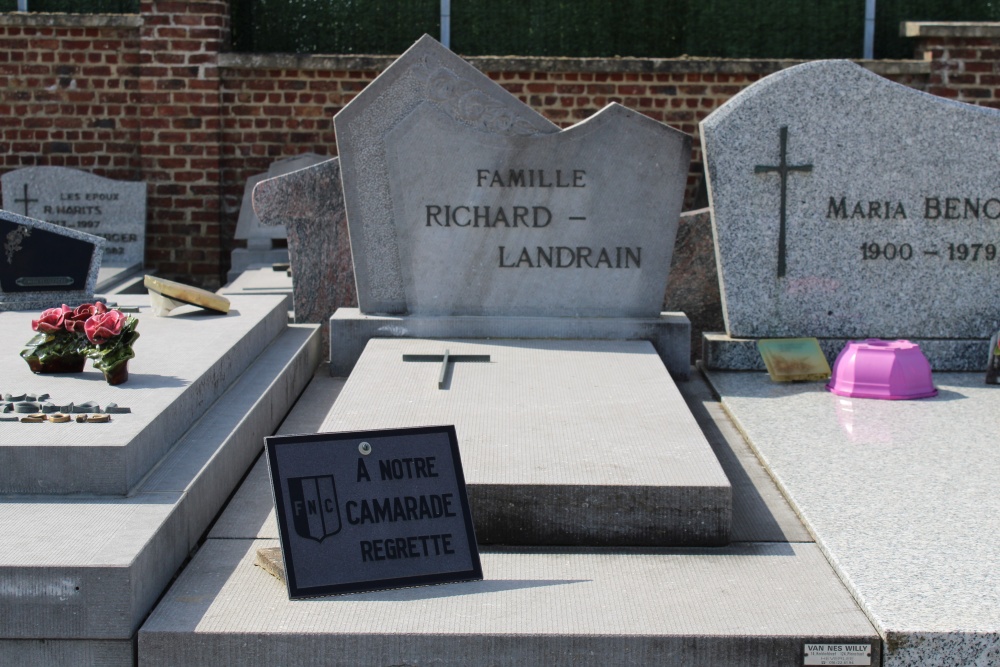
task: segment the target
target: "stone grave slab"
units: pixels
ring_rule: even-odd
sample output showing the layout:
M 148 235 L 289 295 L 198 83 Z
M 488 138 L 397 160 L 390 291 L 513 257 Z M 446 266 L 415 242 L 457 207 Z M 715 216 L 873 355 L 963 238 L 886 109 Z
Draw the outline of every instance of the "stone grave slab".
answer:
M 486 548 L 483 555 L 485 581 L 476 584 L 395 591 L 290 602 L 283 584 L 255 564 L 257 551 L 278 546 L 267 467 L 260 459 L 213 528 L 206 543 L 139 632 L 140 664 L 179 664 L 192 659 L 212 661 L 227 651 L 237 651 L 243 664 L 307 663 L 317 655 L 336 656 L 337 665 L 439 662 L 443 664 L 532 664 L 542 661 L 578 665 L 619 664 L 625 654 L 630 662 L 706 664 L 803 664 L 803 646 L 810 639 L 872 646 L 872 665 L 878 665 L 882 643 L 742 439 L 698 378 L 680 386 L 734 484 L 734 523 L 741 516 L 739 544 L 718 548 L 632 549 Z M 279 433 L 315 433 L 327 418 L 344 380 L 316 375 Z M 252 645 L 238 640 L 252 634 Z
M 427 35 L 423 37 L 335 116 L 360 308 L 365 314 L 650 317 L 660 313 L 690 156 L 690 137 L 614 103 L 585 121 L 561 131 Z
M 732 488 L 652 345 L 645 341 L 523 340 L 470 341 L 405 339 L 372 339 L 320 430 L 329 432 L 446 424 L 456 425 L 478 539 L 485 544 L 614 545 L 719 545 L 729 542 Z M 438 389 L 439 363 L 404 362 L 403 354 L 442 354 L 446 348 L 454 355 L 490 355 L 490 363 L 454 363 L 446 374 L 445 389 Z
M 760 373 L 710 372 L 708 378 L 727 410 L 884 640 L 886 667 L 943 664 L 995 664 L 1000 658 L 1000 571 L 997 567 L 1000 508 L 995 481 L 1000 459 L 996 445 L 996 388 L 984 385 L 982 373 L 934 373 L 939 396 L 915 401 L 888 401 L 841 397 L 825 391 L 822 384 L 776 384 Z
M 56 657 L 70 664 L 134 665 L 134 634 L 261 449 L 262 437 L 271 434 L 311 377 L 321 354 L 316 325 L 296 325 L 281 329 L 259 354 L 254 355 L 246 372 L 227 380 L 207 410 L 208 418 L 196 419 L 190 413 L 182 417 L 184 431 L 158 465 L 136 485 L 128 496 L 100 495 L 5 494 L 0 502 L 0 523 L 9 528 L 6 547 L 0 557 L 0 579 L 4 584 L 0 600 L 0 653 L 16 664 L 47 664 Z M 130 414 L 114 415 L 111 424 L 38 424 L 34 427 L 90 428 L 92 444 L 100 442 L 102 431 L 133 418 L 141 418 L 146 402 L 136 402 Z M 88 387 L 96 383 L 77 380 Z
M 147 197 L 147 188 L 145 182 L 132 182 L 109 179 L 87 172 L 66 167 L 36 166 L 10 171 L 0 176 L 4 209 L 61 226 L 95 235 L 106 239 L 103 266 L 136 269 L 141 268 L 144 262 Z
M 830 569 L 813 545 L 740 544 L 720 549 L 664 549 L 633 551 L 545 549 L 485 550 L 482 555 L 486 581 L 294 602 L 287 599 L 284 585 L 253 564 L 258 547 L 277 547 L 277 540 L 210 540 L 139 632 L 138 652 L 144 666 L 223 661 L 237 653 L 246 665 L 307 663 L 318 655 L 336 665 L 377 665 L 425 662 L 431 657 L 439 664 L 470 665 L 597 665 L 620 664 L 624 656 L 633 664 L 802 664 L 805 642 L 865 644 L 876 666 L 881 648 L 869 625 L 835 577 L 814 575 Z
M 533 317 L 410 316 L 366 315 L 355 308 L 341 308 L 329 319 L 331 330 L 330 353 L 330 373 L 335 376 L 345 377 L 350 374 L 368 341 L 373 338 L 465 338 L 486 339 L 490 338 L 644 340 L 651 342 L 671 375 L 678 380 L 687 379 L 691 370 L 689 350 L 691 323 L 682 312 L 665 312 L 651 318 L 607 318 L 593 317 L 559 318 Z
M 288 262 L 290 256 L 286 247 L 275 247 L 275 241 L 286 239 L 286 227 L 280 222 L 270 225 L 262 223 L 253 207 L 252 197 L 255 186 L 263 180 L 294 172 L 312 166 L 329 158 L 312 153 L 304 153 L 299 155 L 277 160 L 270 165 L 267 172 L 249 177 L 246 181 L 234 238 L 238 240 L 246 240 L 247 248 L 234 248 L 231 254 L 231 267 L 227 279 L 231 283 L 244 271 L 252 266 Z
M 3 255 L 0 259 L 0 311 L 44 309 L 66 303 L 74 306 L 87 301 L 92 301 L 106 243 L 101 237 L 0 210 L 0 236 L 3 240 Z
M 117 302 L 137 306 L 140 338 L 135 346 L 136 357 L 129 362 L 130 378 L 124 385 L 109 386 L 89 362 L 83 374 L 59 375 L 34 375 L 16 352 L 33 334 L 30 323 L 36 312 L 0 312 L 0 331 L 11 350 L 0 359 L 4 393 L 49 394 L 54 404 L 95 402 L 102 406 L 112 403 L 132 407 L 132 413 L 113 418 L 110 424 L 101 425 L 99 438 L 91 424 L 31 424 L 2 422 L 0 430 L 0 493 L 19 494 L 23 493 L 125 495 L 155 466 L 186 430 L 286 327 L 288 298 L 279 296 L 233 296 L 230 315 L 206 315 L 199 309 L 188 305 L 165 318 L 152 316 L 147 296 L 120 296 Z
M 997 319 L 981 298 L 1000 289 L 1000 236 L 1000 201 L 994 195 L 997 168 L 983 147 L 1000 141 L 1000 111 L 948 101 L 889 81 L 847 61 L 817 61 L 778 72 L 749 87 L 703 121 L 701 127 L 713 213 L 727 334 L 734 339 L 811 336 L 839 341 L 865 337 L 955 340 L 955 353 L 941 359 L 937 368 L 963 368 L 969 340 L 988 339 Z M 984 364 L 978 353 L 974 368 Z

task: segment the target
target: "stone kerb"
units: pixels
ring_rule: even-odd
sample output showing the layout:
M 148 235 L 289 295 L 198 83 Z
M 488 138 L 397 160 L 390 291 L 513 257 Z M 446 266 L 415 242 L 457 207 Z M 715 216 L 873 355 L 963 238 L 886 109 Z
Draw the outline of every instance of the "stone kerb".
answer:
M 727 331 L 733 337 L 780 337 L 985 338 L 995 327 L 995 314 L 983 305 L 982 296 L 999 290 L 1000 199 L 995 198 L 997 171 L 994 155 L 983 147 L 1000 144 L 1000 111 L 948 101 L 895 84 L 846 61 L 818 61 L 780 72 L 747 89 L 702 123 Z

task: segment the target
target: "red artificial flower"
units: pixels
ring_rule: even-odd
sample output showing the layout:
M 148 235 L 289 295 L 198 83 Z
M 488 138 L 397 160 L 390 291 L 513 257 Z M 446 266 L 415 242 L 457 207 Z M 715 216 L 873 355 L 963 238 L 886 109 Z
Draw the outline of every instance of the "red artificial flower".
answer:
M 96 313 L 84 322 L 84 330 L 90 342 L 97 345 L 102 345 L 121 333 L 122 328 L 126 320 L 126 315 L 117 310 L 113 310 L 102 313 Z
M 79 306 L 70 313 L 66 315 L 64 325 L 67 331 L 78 333 L 85 333 L 85 322 L 94 315 L 108 312 L 106 305 L 100 301 L 93 303 L 86 303 Z
M 64 326 L 64 320 L 67 315 L 74 311 L 64 304 L 61 307 L 48 309 L 41 314 L 40 318 L 36 320 L 32 320 L 32 330 L 47 333 L 54 333 L 63 330 Z

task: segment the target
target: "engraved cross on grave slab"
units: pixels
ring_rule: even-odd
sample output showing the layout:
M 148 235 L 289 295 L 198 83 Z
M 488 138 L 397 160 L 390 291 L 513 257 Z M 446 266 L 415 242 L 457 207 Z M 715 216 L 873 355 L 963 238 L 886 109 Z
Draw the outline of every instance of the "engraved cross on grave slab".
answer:
M 775 172 L 779 174 L 781 180 L 780 185 L 780 210 L 778 260 L 777 275 L 780 279 L 786 275 L 786 252 L 787 182 L 789 173 L 794 171 L 805 172 L 811 172 L 814 165 L 788 165 L 787 160 L 787 149 L 788 127 L 783 125 L 780 129 L 780 155 L 779 164 L 775 166 L 761 165 L 755 166 L 754 173 L 764 173 Z
M 463 354 L 453 355 L 446 349 L 443 355 L 423 354 L 404 354 L 402 358 L 403 362 L 441 362 L 440 372 L 438 378 L 438 389 L 445 389 L 449 373 L 452 368 L 454 363 L 465 362 L 490 362 L 490 355 Z

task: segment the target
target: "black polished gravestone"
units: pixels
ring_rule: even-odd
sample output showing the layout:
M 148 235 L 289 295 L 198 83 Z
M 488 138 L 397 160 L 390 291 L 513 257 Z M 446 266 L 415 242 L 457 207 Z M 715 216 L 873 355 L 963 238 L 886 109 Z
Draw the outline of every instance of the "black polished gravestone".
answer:
M 453 425 L 389 430 L 267 437 L 265 443 L 280 536 L 286 586 L 290 599 L 483 579 L 455 430 Z
M 0 259 L 0 310 L 26 310 L 55 307 L 63 303 L 75 305 L 92 299 L 106 241 L 100 237 L 36 220 L 6 211 L 0 211 L 0 240 L 3 244 Z

